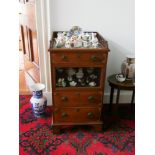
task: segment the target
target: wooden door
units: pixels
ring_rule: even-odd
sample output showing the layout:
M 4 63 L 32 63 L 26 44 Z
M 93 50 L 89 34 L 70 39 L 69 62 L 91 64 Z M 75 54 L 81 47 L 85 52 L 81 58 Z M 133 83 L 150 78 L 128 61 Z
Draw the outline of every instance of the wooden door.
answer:
M 38 52 L 37 35 L 36 27 L 35 10 L 35 1 L 33 0 L 20 0 L 20 10 L 21 10 L 19 14 L 20 18 L 19 16 L 20 29 L 22 41 L 22 50 L 24 54 L 24 58 L 25 70 L 34 81 L 34 82 L 38 82 L 40 81 L 39 70 L 39 59 Z

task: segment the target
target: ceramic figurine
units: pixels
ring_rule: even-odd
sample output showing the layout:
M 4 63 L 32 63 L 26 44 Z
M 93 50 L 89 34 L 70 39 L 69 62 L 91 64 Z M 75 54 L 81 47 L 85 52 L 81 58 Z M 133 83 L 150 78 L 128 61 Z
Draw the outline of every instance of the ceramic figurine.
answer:
M 76 39 L 78 40 L 74 41 L 74 46 L 75 48 L 79 48 L 82 47 L 82 43 L 81 39 Z
M 90 78 L 94 80 L 95 79 L 98 77 L 94 74 L 92 74 L 91 73 Z
M 73 81 L 71 83 L 70 81 L 70 86 L 76 86 L 77 82 Z
M 74 35 L 78 35 L 82 33 L 82 29 L 78 26 L 73 26 L 70 31 L 71 34 Z
M 67 48 L 71 48 L 71 44 L 69 40 L 67 40 L 65 44 L 66 49 Z
M 45 109 L 47 105 L 47 100 L 45 96 L 43 96 L 43 92 L 42 92 L 45 87 L 45 85 L 41 83 L 37 83 L 35 84 L 30 86 L 30 88 L 33 92 L 33 96 L 31 97 L 30 102 L 32 105 L 33 110 L 34 114 L 36 117 L 40 117 L 44 115 L 45 113 Z
M 73 80 L 71 76 L 68 76 L 67 79 L 68 81 L 72 81 Z
M 95 82 L 91 82 L 90 81 L 89 86 L 93 86 L 91 87 L 96 86 L 96 83 Z
M 92 74 L 94 70 L 94 68 L 90 67 L 92 68 L 87 68 L 87 72 L 88 74 Z
M 65 40 L 63 39 L 57 39 L 56 37 L 55 41 L 56 39 L 56 47 L 59 48 L 63 47 L 65 44 Z
M 82 67 L 81 69 L 80 67 L 77 73 L 76 72 L 76 77 L 79 79 L 83 78 L 84 75 Z
M 91 46 L 96 48 L 98 45 L 98 40 L 96 35 L 98 35 L 96 33 L 92 33 L 92 42 L 91 40 L 92 44 L 93 45 Z
M 86 79 L 86 83 L 89 84 L 90 80 L 90 78 L 88 76 Z
M 81 82 L 81 86 L 85 86 L 86 84 L 84 80 L 85 79 L 79 79 L 81 80 L 80 84 Z
M 57 86 L 62 87 L 66 87 L 66 83 L 64 79 L 65 78 L 59 78 L 58 81 Z
M 75 71 L 73 68 L 69 68 L 68 71 L 68 76 L 71 77 L 74 75 L 75 75 L 76 72 Z
M 62 79 L 62 87 L 66 87 L 66 83 L 63 77 Z

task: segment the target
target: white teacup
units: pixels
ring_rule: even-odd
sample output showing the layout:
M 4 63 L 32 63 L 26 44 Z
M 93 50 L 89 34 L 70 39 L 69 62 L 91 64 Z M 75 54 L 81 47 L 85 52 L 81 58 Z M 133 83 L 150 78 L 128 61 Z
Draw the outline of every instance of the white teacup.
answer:
M 125 81 L 126 78 L 122 75 L 124 74 L 117 74 L 116 77 L 117 81 L 121 82 Z

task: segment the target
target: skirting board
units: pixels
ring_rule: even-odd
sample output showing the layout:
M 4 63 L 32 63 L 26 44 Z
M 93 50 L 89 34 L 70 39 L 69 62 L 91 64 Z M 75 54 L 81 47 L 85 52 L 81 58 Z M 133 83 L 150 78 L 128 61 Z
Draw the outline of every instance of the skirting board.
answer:
M 130 92 L 121 92 L 120 94 L 119 103 L 130 103 L 131 101 L 132 93 Z M 52 92 L 44 92 L 44 94 L 47 98 L 47 105 L 52 105 Z M 110 93 L 105 93 L 104 96 L 104 104 L 109 103 L 110 95 Z M 116 103 L 116 95 L 118 94 L 114 93 L 113 102 L 114 103 Z
M 126 92 L 122 91 L 121 93 L 120 91 L 119 103 L 131 103 L 132 96 L 132 92 L 130 91 L 131 92 Z M 109 103 L 110 97 L 110 93 L 105 93 L 104 96 L 104 103 Z M 116 98 L 117 94 L 115 92 L 113 98 L 113 103 L 116 103 Z

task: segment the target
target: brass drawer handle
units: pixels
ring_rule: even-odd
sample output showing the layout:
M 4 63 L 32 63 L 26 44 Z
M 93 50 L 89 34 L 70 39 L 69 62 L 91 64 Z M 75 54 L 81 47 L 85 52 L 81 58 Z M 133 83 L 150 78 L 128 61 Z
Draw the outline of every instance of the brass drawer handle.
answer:
M 88 112 L 88 114 L 87 115 L 89 119 L 90 119 L 94 118 L 94 114 L 92 112 Z
M 62 96 L 61 99 L 61 101 L 67 101 L 68 100 L 67 96 Z
M 61 58 L 61 60 L 66 61 L 68 61 L 68 57 L 66 55 L 62 55 Z
M 92 101 L 93 103 L 95 99 L 94 96 L 88 96 L 88 101 L 92 103 Z
M 63 118 L 68 116 L 67 113 L 63 112 L 61 115 Z
M 92 61 L 95 62 L 98 60 L 96 55 L 92 55 L 91 58 Z

